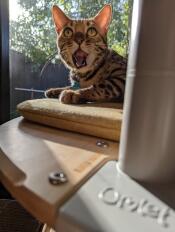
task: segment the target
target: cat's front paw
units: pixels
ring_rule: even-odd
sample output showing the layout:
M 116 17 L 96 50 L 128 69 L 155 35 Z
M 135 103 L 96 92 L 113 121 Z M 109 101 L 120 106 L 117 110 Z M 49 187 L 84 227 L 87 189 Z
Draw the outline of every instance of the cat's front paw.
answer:
M 56 89 L 52 88 L 47 90 L 44 92 L 45 97 L 48 98 L 58 98 L 61 92 L 61 89 L 59 92 L 59 89 Z
M 64 90 L 60 95 L 59 99 L 60 101 L 61 102 L 65 104 L 75 104 L 80 103 L 80 93 L 78 91 L 68 90 Z

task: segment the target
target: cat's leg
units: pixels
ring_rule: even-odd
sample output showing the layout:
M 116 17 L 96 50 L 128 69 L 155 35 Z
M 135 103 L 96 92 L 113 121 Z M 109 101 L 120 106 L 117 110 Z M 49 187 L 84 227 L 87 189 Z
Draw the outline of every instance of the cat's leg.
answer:
M 71 89 L 69 88 L 71 87 L 65 87 L 61 88 L 53 88 L 46 90 L 44 94 L 46 98 L 59 98 L 60 95 L 62 91 L 67 90 Z
M 123 90 L 113 87 L 112 85 L 99 83 L 100 84 L 94 84 L 96 85 L 90 87 L 74 91 L 75 90 L 65 90 L 61 93 L 59 98 L 60 102 L 67 104 L 74 104 L 88 102 L 105 101 L 109 101 L 115 99 L 115 100 L 119 100 L 123 98 Z

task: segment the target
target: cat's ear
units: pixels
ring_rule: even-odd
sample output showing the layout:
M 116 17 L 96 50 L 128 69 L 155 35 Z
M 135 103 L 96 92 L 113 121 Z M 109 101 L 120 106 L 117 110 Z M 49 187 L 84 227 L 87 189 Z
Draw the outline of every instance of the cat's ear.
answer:
M 107 33 L 112 17 L 112 8 L 110 4 L 106 4 L 102 9 L 94 18 L 95 23 L 99 26 L 101 30 L 104 34 Z
M 54 5 L 52 8 L 52 15 L 54 23 L 55 23 L 56 31 L 59 33 L 62 29 L 70 20 L 65 14 L 58 6 Z

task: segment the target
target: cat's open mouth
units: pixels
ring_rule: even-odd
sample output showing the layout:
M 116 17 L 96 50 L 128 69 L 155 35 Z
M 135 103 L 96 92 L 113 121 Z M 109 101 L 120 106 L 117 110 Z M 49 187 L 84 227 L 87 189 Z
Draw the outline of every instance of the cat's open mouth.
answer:
M 73 61 L 75 65 L 77 68 L 81 68 L 87 65 L 86 61 L 87 55 L 88 57 L 88 54 L 79 48 L 80 49 L 76 50 L 72 57 L 73 57 Z

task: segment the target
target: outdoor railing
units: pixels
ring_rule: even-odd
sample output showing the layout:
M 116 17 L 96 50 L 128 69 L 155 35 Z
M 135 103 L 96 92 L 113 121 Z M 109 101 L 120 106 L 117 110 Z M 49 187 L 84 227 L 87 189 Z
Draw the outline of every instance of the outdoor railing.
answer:
M 16 91 L 20 91 L 29 92 L 31 93 L 31 98 L 29 99 L 34 99 L 34 94 L 36 93 L 40 93 L 44 94 L 45 91 L 43 90 L 38 90 L 33 88 L 27 89 L 29 88 L 15 88 Z

